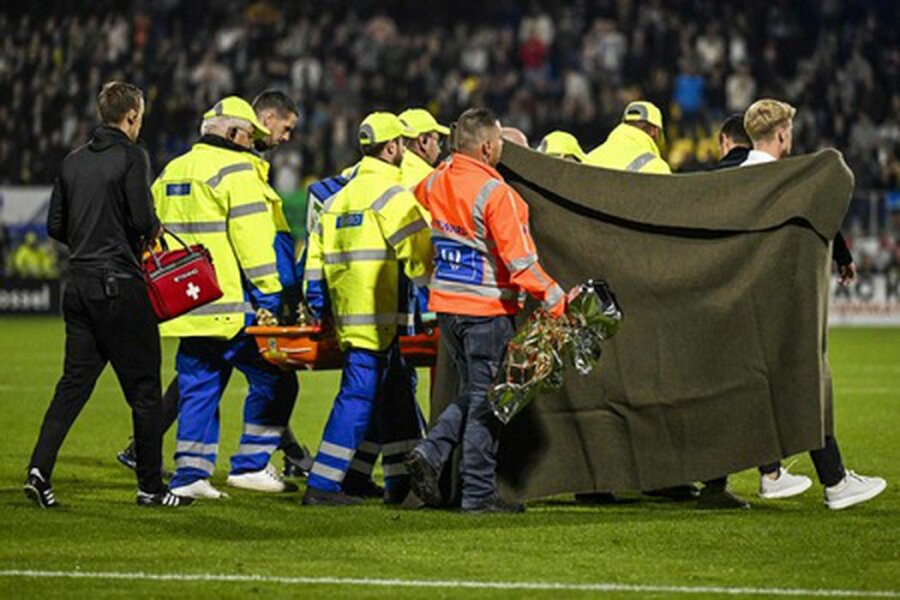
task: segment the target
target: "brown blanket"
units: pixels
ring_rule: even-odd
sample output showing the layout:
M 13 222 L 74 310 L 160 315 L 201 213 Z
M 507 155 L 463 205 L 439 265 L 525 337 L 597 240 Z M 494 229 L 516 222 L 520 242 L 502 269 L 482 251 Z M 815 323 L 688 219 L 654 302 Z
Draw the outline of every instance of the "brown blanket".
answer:
M 626 317 L 617 336 L 607 344 L 598 368 L 587 377 L 568 369 L 562 391 L 542 397 L 500 431 L 499 475 L 505 492 L 511 497 L 534 498 L 562 492 L 645 490 L 716 477 L 821 446 L 824 432 L 831 428 L 830 381 L 825 352 L 830 246 L 849 203 L 854 179 L 839 154 L 833 150 L 759 166 L 700 174 L 664 176 L 615 172 L 562 161 L 507 144 L 500 170 L 531 207 L 531 225 L 543 265 L 566 289 L 589 278 L 606 278 L 623 308 Z M 456 375 L 445 355 L 440 359 L 432 407 L 433 419 L 452 398 Z

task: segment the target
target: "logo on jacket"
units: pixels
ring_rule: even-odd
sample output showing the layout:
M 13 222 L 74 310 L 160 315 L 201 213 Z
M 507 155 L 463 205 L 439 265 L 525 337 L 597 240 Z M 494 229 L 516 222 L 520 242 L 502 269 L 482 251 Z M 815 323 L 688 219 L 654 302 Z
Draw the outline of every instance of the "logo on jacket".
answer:
M 201 288 L 192 282 L 187 285 L 186 291 L 186 295 L 193 299 L 194 301 L 198 300 L 201 290 Z
M 363 224 L 363 213 L 350 213 L 338 217 L 336 221 L 336 228 L 338 229 L 350 227 L 357 227 Z
M 443 238 L 433 237 L 432 240 L 436 250 L 435 275 L 437 279 L 465 283 L 479 284 L 483 281 L 484 273 L 484 259 L 478 251 L 452 240 Z

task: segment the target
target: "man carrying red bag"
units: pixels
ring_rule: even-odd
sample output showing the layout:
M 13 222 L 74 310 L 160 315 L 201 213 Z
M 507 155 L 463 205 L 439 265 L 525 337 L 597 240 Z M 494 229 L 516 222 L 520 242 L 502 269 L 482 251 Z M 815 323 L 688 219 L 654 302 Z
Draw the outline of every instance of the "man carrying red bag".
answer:
M 173 495 L 195 498 L 220 498 L 224 495 L 209 483 L 218 453 L 219 429 L 219 401 L 235 367 L 245 375 L 249 388 L 244 407 L 244 427 L 237 453 L 231 459 L 230 485 L 285 492 L 288 488 L 268 461 L 280 443 L 298 392 L 296 377 L 265 362 L 259 354 L 254 340 L 242 332 L 244 327 L 258 321 L 269 322 L 281 312 L 282 292 L 274 246 L 276 230 L 266 202 L 267 183 L 261 178 L 258 162 L 262 160 L 252 152 L 254 139 L 269 135 L 246 100 L 231 96 L 220 101 L 204 115 L 200 140 L 185 154 L 170 162 L 152 187 L 158 214 L 165 229 L 178 235 L 188 245 L 202 244 L 210 252 L 223 295 L 219 300 L 160 325 L 161 335 L 180 338 L 176 364 L 181 399 L 175 458 L 176 471 L 169 485 Z

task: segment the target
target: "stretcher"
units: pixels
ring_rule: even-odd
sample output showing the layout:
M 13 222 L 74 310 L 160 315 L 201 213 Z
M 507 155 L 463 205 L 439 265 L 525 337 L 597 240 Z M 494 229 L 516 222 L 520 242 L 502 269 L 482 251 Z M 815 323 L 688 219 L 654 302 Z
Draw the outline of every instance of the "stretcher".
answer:
M 333 330 L 324 328 L 319 325 L 298 325 L 296 326 L 251 326 L 246 328 L 246 332 L 254 337 L 262 355 L 267 361 L 281 368 L 289 369 L 325 370 L 342 368 L 342 353 Z M 399 337 L 400 350 L 407 363 L 416 367 L 433 367 L 436 363 L 439 334 L 439 330 L 436 328 L 430 333 Z

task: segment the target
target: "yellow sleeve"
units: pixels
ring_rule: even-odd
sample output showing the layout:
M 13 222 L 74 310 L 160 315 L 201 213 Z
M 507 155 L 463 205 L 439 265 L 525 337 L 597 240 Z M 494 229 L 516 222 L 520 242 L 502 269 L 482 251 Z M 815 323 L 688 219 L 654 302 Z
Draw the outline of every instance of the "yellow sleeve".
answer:
M 433 250 L 431 239 L 430 224 L 425 220 L 421 207 L 413 194 L 406 189 L 402 189 L 395 194 L 381 207 L 375 210 L 383 237 L 394 250 L 398 259 L 403 262 L 404 273 L 418 286 L 427 286 L 433 269 Z
M 253 169 L 234 173 L 222 183 L 227 185 L 227 235 L 245 278 L 264 294 L 278 293 L 282 289 L 278 274 L 274 245 L 276 233 L 274 222 L 266 201 L 264 185 Z
M 667 162 L 660 158 L 655 158 L 647 163 L 644 167 L 639 170 L 643 173 L 668 174 L 672 174 L 671 169 Z

